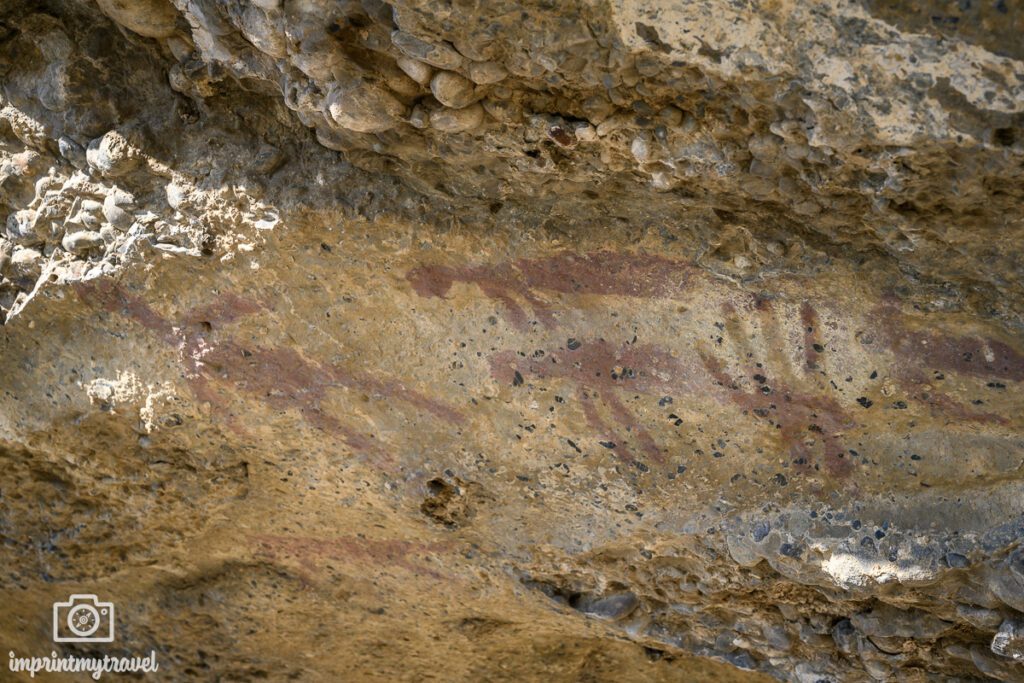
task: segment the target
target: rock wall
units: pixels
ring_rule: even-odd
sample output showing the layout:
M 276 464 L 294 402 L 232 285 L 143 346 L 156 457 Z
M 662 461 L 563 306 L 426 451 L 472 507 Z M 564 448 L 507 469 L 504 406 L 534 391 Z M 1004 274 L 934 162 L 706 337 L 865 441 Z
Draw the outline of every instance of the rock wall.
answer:
M 767 675 L 794 681 L 1024 679 L 1024 163 L 1024 7 L 1014 2 L 554 2 L 252 0 L 0 2 L 0 356 L 0 582 L 5 600 L 0 644 L 19 655 L 155 652 L 168 680 L 762 680 Z M 116 642 L 53 644 L 51 604 L 79 592 L 117 602 Z

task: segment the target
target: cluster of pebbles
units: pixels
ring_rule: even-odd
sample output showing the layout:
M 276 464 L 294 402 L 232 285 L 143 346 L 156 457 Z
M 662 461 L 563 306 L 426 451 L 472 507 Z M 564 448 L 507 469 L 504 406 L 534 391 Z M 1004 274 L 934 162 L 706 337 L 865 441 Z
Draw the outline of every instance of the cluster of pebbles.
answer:
M 54 265 L 69 260 L 82 260 L 96 269 L 94 275 L 113 268 L 112 263 L 103 259 L 109 252 L 124 251 L 127 245 L 157 220 L 156 214 L 148 217 L 139 212 L 134 194 L 116 185 L 115 179 L 133 171 L 140 161 L 124 137 L 115 131 L 110 131 L 83 147 L 69 136 L 59 139 L 60 160 L 54 159 L 28 148 L 4 159 L 1 173 L 6 194 L 31 192 L 31 199 L 7 214 L 0 247 L 0 315 L 18 308 L 45 270 L 52 275 Z
M 227 79 L 280 99 L 323 145 L 368 171 L 394 173 L 424 195 L 475 199 L 492 204 L 522 201 L 564 221 L 616 211 L 613 194 L 627 190 L 653 209 L 713 212 L 726 220 L 757 207 L 759 225 L 784 225 L 819 242 L 887 253 L 934 281 L 955 282 L 967 271 L 982 272 L 993 257 L 1008 266 L 1013 245 L 989 253 L 981 243 L 1004 238 L 990 228 L 1019 201 L 1020 168 L 1010 160 L 1021 150 L 1020 124 L 1024 87 L 1012 61 L 972 45 L 945 50 L 942 37 L 903 33 L 854 6 L 756 21 L 700 6 L 683 9 L 615 2 L 608 7 L 494 2 L 441 10 L 427 3 L 373 0 L 290 3 L 149 0 L 109 9 L 108 15 L 127 28 L 157 39 L 176 61 L 168 70 L 172 88 L 192 98 L 213 98 Z M 754 277 L 777 258 L 751 246 L 759 229 L 746 228 L 753 238 L 718 255 L 716 267 L 733 280 Z M 968 215 L 980 242 L 962 251 L 972 268 L 949 264 L 947 225 L 953 215 Z M 1006 314 L 1023 292 L 1015 282 L 992 280 L 990 288 L 953 292 Z M 749 29 L 746 39 L 714 28 L 732 23 Z M 584 187 L 604 187 L 592 195 L 581 194 Z M 167 18 L 156 29 L 154 16 Z
M 0 319 L 14 315 L 21 310 L 42 283 L 67 282 L 113 274 L 124 261 L 141 247 L 172 255 L 200 255 L 208 235 L 189 214 L 189 204 L 195 205 L 203 195 L 189 180 L 146 157 L 122 133 L 112 130 L 82 145 L 67 135 L 57 140 L 59 153 L 56 157 L 30 149 L 7 155 L 0 164 L 0 183 L 6 200 L 17 205 L 7 216 L 0 241 Z
M 598 218 L 621 210 L 615 196 L 626 191 L 651 212 L 705 212 L 719 233 L 743 234 L 741 239 L 708 244 L 709 268 L 738 281 L 801 259 L 766 232 L 777 227 L 818 247 L 887 253 L 919 276 L 944 285 L 950 298 L 1012 316 L 1024 290 L 1019 282 L 991 276 L 983 288 L 963 274 L 1000 271 L 1018 258 L 1011 233 L 998 228 L 1020 200 L 1019 130 L 1024 88 L 1012 61 L 971 44 L 946 51 L 941 38 L 902 32 L 854 7 L 752 22 L 743 41 L 724 34 L 707 43 L 714 27 L 732 21 L 703 7 L 642 9 L 618 1 L 608 8 L 495 2 L 457 11 L 420 3 L 359 0 L 302 2 L 187 0 L 99 1 L 98 6 L 131 43 L 154 54 L 164 84 L 193 110 L 180 112 L 187 126 L 195 123 L 208 104 L 238 89 L 290 109 L 289 124 L 313 129 L 316 141 L 365 171 L 393 174 L 425 196 L 540 209 L 555 223 Z M 84 134 L 81 126 L 52 131 L 51 139 L 69 138 L 61 153 L 80 157 L 102 177 L 117 177 L 120 168 L 102 168 L 100 143 L 117 155 L 117 133 L 106 143 L 95 142 L 122 122 L 109 116 L 111 126 Z M 37 92 L 38 101 L 59 114 L 70 106 L 60 80 L 74 62 L 66 37 L 40 42 L 45 78 L 58 81 Z M 68 254 L 99 249 L 99 230 L 73 225 Z M 948 235 L 952 216 L 964 216 L 976 240 L 967 244 Z M 22 227 L 34 222 L 29 213 L 10 221 L 23 247 Z M 107 100 L 117 99 L 117 78 L 100 74 L 111 85 Z M 945 258 L 954 241 L 963 265 Z M 899 67 L 908 53 L 916 56 L 912 68 Z M 6 201 L 15 214 L 25 202 Z M 846 73 L 863 74 L 863 82 L 841 76 Z

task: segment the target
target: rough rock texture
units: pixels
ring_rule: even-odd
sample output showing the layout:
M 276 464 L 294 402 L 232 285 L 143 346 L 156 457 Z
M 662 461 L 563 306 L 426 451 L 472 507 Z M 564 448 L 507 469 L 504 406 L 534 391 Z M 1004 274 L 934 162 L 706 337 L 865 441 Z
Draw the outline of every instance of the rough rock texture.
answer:
M 156 652 L 168 680 L 761 680 L 1024 680 L 1024 57 L 1024 8 L 1012 0 L 658 2 L 217 0 L 0 2 L 0 397 L 0 646 L 20 654 Z M 73 593 L 95 593 L 118 603 L 118 638 L 112 646 L 51 643 L 50 603 Z

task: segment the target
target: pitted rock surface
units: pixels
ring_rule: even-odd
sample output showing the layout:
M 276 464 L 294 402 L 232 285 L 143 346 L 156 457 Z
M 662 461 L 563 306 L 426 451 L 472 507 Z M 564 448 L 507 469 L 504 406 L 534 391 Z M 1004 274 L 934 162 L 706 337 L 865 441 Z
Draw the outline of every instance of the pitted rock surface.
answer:
M 233 0 L 0 1 L 0 458 L 0 585 L 5 603 L 0 645 L 19 654 L 155 652 L 168 680 L 476 680 L 715 681 L 1024 680 L 1024 62 L 1019 37 L 1024 10 L 1018 2 L 558 2 Z M 116 644 L 53 644 L 49 606 L 73 593 L 97 593 L 118 603 Z

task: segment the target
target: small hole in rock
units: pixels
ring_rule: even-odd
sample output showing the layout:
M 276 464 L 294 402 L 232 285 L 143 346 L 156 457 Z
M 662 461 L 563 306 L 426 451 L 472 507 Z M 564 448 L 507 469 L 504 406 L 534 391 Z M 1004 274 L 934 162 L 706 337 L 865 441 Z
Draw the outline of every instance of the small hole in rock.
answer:
M 1014 128 L 998 128 L 993 131 L 992 139 L 993 143 L 1002 146 L 1009 147 L 1014 145 L 1016 141 L 1016 134 Z

